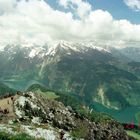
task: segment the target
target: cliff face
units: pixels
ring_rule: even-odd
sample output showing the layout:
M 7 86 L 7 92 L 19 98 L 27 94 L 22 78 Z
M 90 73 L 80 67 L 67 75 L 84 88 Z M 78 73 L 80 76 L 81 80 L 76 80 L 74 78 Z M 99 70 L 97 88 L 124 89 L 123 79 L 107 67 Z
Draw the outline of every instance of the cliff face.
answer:
M 9 102 L 7 101 L 11 100 L 10 102 L 10 106 L 12 106 L 14 110 L 10 110 L 10 113 L 15 114 L 11 117 L 8 112 L 4 114 L 1 117 L 1 123 L 0 127 L 0 131 L 5 131 L 9 132 L 14 135 L 16 135 L 19 133 L 26 133 L 36 138 L 43 138 L 47 140 L 59 140 L 63 139 L 68 140 L 76 139 L 91 140 L 130 140 L 132 139 L 128 137 L 123 128 L 119 123 L 112 119 L 104 120 L 102 122 L 95 122 L 75 111 L 69 106 L 64 106 L 64 104 L 53 99 L 48 99 L 45 95 L 41 94 L 35 94 L 32 92 L 27 92 L 29 93 L 24 93 L 19 95 L 13 96 L 10 98 L 1 99 L 1 103 L 4 99 L 6 103 L 7 102 L 7 106 L 5 106 L 6 109 L 9 105 Z M 93 110 L 85 110 L 89 113 L 93 112 L 91 111 Z M 4 117 L 8 118 L 4 122 Z

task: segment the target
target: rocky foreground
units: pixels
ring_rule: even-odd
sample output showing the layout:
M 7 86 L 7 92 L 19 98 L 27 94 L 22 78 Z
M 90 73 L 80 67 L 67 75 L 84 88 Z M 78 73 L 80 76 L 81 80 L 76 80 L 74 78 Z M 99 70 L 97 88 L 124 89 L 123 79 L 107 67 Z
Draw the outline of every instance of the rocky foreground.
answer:
M 51 100 L 46 98 L 45 95 L 37 94 L 32 93 L 34 92 L 27 92 L 29 93 L 24 93 L 16 94 L 15 96 L 7 97 L 3 99 L 0 100 L 1 109 L 0 114 L 1 123 L 0 127 L 0 131 L 3 132 L 3 131 L 9 133 L 13 135 L 17 135 L 19 133 L 25 133 L 35 138 L 35 139 L 40 138 L 42 138 L 46 140 L 74 140 L 72 139 L 81 140 L 132 140 L 125 132 L 122 126 L 117 122 L 112 119 L 113 120 L 105 120 L 107 121 L 101 123 L 95 122 L 93 122 L 87 118 L 82 116 L 81 114 L 76 112 L 69 106 L 65 107 L 64 104 L 55 100 Z M 89 114 L 93 111 L 89 110 Z M 2 106 L 1 102 L 5 103 Z

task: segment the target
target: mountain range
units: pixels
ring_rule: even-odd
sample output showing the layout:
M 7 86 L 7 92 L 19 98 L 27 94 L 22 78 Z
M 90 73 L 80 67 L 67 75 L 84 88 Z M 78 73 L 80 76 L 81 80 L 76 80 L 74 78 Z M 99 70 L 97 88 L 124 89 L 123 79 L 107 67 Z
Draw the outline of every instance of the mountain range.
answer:
M 23 91 L 27 90 L 31 85 L 38 84 L 43 86 L 49 89 L 64 93 L 79 98 L 87 105 L 93 108 L 97 106 L 97 111 L 102 111 L 105 109 L 99 109 L 104 107 L 107 109 L 115 111 L 125 110 L 127 108 L 139 108 L 140 104 L 139 100 L 140 96 L 140 61 L 139 57 L 140 49 L 131 47 L 128 48 L 118 49 L 111 46 L 103 46 L 97 45 L 93 42 L 72 42 L 61 41 L 57 42 L 49 43 L 43 46 L 23 44 L 24 45 L 8 45 L 1 48 L 0 53 L 0 82 L 11 88 L 18 90 Z M 134 119 L 139 109 L 136 109 L 133 115 L 134 118 L 128 119 Z M 119 117 L 114 115 L 117 119 L 121 120 Z

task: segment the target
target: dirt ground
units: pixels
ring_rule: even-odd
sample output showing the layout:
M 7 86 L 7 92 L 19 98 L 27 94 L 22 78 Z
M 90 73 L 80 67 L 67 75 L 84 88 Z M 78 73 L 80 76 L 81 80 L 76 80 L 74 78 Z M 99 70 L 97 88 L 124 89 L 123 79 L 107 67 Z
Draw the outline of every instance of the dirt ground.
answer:
M 14 102 L 14 99 L 15 101 L 18 97 L 19 99 L 19 95 L 15 94 L 17 95 L 9 97 L 1 99 L 0 100 L 0 110 L 4 110 L 7 109 L 9 113 L 6 114 L 6 117 L 15 117 L 14 108 L 13 109 L 14 104 L 13 106 Z M 0 113 L 2 114 L 1 111 Z

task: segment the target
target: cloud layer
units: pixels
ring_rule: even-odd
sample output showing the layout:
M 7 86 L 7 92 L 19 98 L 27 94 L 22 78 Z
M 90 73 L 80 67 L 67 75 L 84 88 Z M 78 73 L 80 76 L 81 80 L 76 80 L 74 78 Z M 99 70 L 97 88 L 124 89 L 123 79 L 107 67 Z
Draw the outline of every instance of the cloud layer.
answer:
M 85 16 L 89 16 L 88 15 L 91 11 L 91 5 L 89 3 L 85 2 L 84 2 L 81 0 L 59 0 L 59 4 L 65 8 L 65 9 L 69 9 L 74 10 L 76 15 L 80 17 L 82 19 L 87 17 Z
M 132 9 L 136 11 L 140 11 L 140 0 L 124 0 L 125 4 Z
M 61 7 L 65 8 L 67 12 L 62 11 L 54 9 L 43 0 L 21 0 L 17 2 L 16 0 L 0 0 L 0 44 L 23 43 L 27 42 L 32 43 L 39 44 L 43 44 L 48 41 L 57 40 L 67 40 L 71 41 L 84 40 L 99 40 L 103 42 L 111 42 L 113 46 L 115 42 L 117 46 L 118 45 L 124 44 L 127 42 L 138 42 L 137 45 L 139 44 L 140 40 L 140 25 L 135 25 L 126 20 L 117 20 L 113 19 L 112 15 L 107 11 L 99 10 L 93 10 L 92 6 L 88 3 L 81 0 L 59 0 L 58 2 Z

